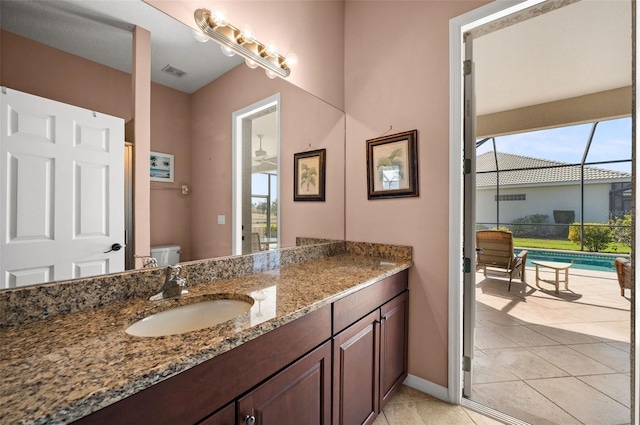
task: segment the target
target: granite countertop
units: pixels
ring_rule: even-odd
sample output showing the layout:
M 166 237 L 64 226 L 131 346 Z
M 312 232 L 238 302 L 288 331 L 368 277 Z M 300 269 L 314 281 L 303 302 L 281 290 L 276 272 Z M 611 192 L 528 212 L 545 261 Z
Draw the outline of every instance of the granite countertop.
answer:
M 234 348 L 269 331 L 314 311 L 342 297 L 405 269 L 411 265 L 410 261 L 387 260 L 377 257 L 343 254 L 272 270 L 190 287 L 188 294 L 177 300 L 150 301 L 139 298 L 39 321 L 1 329 L 2 341 L 0 368 L 2 387 L 0 394 L 0 424 L 46 424 L 71 422 Z M 217 297 L 221 294 L 247 294 L 256 300 L 252 308 L 235 319 L 210 328 L 177 335 L 147 338 L 128 335 L 124 330 L 138 319 L 175 306 Z

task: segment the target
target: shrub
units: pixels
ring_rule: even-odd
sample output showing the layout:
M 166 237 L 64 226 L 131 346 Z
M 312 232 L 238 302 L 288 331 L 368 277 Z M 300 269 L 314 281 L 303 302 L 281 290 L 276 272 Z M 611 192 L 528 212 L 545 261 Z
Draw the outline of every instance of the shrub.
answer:
M 565 224 L 567 225 L 556 226 L 555 232 L 557 236 L 564 238 L 568 237 L 569 224 L 575 222 L 575 211 L 571 210 L 553 210 L 554 224 Z
M 502 226 L 498 227 L 494 227 L 490 230 L 496 230 L 508 232 L 512 232 L 509 228 Z
M 605 224 L 601 223 L 584 223 L 584 246 L 591 252 L 598 252 L 605 249 L 613 240 L 611 228 Z M 580 244 L 580 222 L 574 222 L 569 227 L 568 239 L 572 242 Z
M 548 236 L 553 230 L 547 225 L 549 217 L 548 215 L 540 214 L 535 214 L 517 218 L 512 221 L 511 226 L 515 237 L 542 236 Z
M 632 233 L 631 227 L 632 223 L 631 215 L 627 214 L 622 217 L 618 217 L 614 220 L 610 220 L 609 224 L 614 227 L 611 228 L 613 240 L 617 242 L 622 243 L 626 245 L 631 246 Z

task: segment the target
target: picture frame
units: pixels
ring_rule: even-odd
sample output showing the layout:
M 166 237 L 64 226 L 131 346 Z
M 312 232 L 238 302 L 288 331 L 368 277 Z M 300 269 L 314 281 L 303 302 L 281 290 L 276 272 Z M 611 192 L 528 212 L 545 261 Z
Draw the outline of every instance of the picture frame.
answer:
M 366 141 L 367 157 L 367 183 L 369 200 L 402 197 L 419 197 L 418 182 L 417 129 L 376 138 Z
M 325 201 L 326 165 L 326 149 L 318 149 L 316 150 L 308 151 L 294 154 L 294 201 Z
M 174 182 L 174 155 L 165 153 L 155 152 L 151 151 L 150 154 L 150 181 L 167 182 Z

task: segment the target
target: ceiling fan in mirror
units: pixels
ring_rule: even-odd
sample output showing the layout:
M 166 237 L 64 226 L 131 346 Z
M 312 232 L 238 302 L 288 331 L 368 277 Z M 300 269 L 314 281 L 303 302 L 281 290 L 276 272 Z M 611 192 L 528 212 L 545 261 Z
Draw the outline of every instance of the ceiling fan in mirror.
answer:
M 253 167 L 255 171 L 266 171 L 274 169 L 277 165 L 277 156 L 268 156 L 268 152 L 263 149 L 262 144 L 262 140 L 265 135 L 259 134 L 257 136 L 259 140 L 259 148 L 254 153 L 253 161 L 259 165 Z

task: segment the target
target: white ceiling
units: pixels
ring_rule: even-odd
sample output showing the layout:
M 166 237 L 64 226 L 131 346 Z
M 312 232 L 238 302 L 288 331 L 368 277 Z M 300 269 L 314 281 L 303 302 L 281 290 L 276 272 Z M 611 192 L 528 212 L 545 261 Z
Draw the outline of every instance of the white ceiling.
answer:
M 244 61 L 238 56 L 231 58 L 223 55 L 218 44 L 212 41 L 205 43 L 197 42 L 192 34 L 192 29 L 139 0 L 0 0 L 0 28 L 22 36 L 125 72 L 131 73 L 132 51 L 132 30 L 136 25 L 151 31 L 151 80 L 190 94 Z M 180 78 L 160 71 L 168 64 L 185 71 L 186 75 Z
M 480 37 L 474 40 L 474 58 L 476 74 L 476 99 L 477 114 L 481 115 L 578 96 L 631 85 L 631 40 L 631 0 L 583 0 Z

